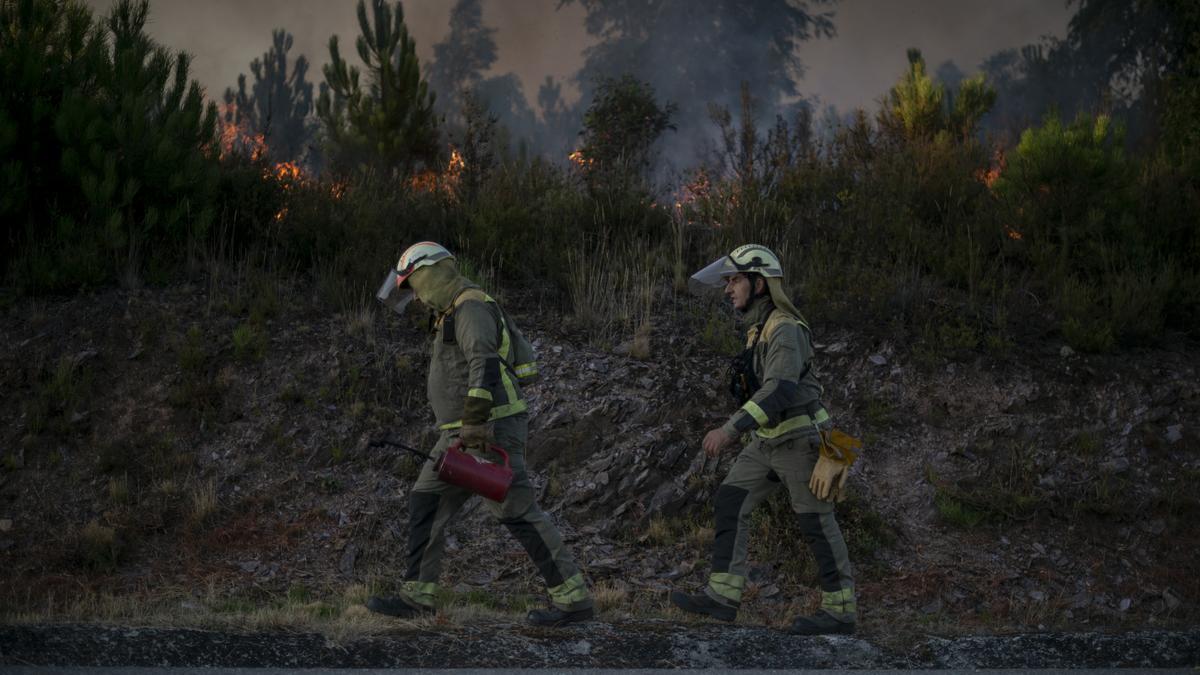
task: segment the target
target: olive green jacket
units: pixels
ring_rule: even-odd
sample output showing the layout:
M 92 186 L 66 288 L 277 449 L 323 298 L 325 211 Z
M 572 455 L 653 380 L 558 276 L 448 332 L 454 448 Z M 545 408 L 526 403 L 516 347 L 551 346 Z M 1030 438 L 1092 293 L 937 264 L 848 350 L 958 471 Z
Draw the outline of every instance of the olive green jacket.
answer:
M 444 430 L 457 428 L 465 424 L 478 424 L 524 412 L 527 408 L 518 380 L 510 367 L 512 349 L 504 316 L 498 305 L 470 282 L 462 280 L 455 299 L 446 310 L 435 317 L 427 393 L 439 428 Z M 501 353 L 510 352 L 502 360 Z M 467 299 L 457 297 L 467 293 Z
M 828 421 L 829 416 L 820 403 L 822 389 L 811 367 L 813 352 L 810 329 L 804 322 L 776 309 L 768 296 L 754 299 L 744 316 L 747 326 L 747 348 L 754 349 L 752 367 L 761 387 L 736 411 L 722 427 L 732 437 L 752 430 L 761 437 L 770 438 L 815 432 L 815 425 Z

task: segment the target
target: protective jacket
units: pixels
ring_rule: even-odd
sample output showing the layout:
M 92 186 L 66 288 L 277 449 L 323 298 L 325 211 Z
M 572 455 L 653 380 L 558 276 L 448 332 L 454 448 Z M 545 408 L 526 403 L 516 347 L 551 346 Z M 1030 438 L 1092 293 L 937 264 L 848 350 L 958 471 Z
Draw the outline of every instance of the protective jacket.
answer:
M 772 439 L 787 435 L 816 434 L 815 425 L 829 421 L 829 415 L 820 402 L 822 389 L 811 367 L 813 352 L 810 329 L 806 323 L 777 308 L 768 295 L 754 298 L 744 317 L 748 326 L 746 348 L 750 351 L 752 368 L 760 387 L 724 424 L 723 429 L 733 437 L 752 430 L 761 438 Z
M 440 429 L 455 429 L 465 424 L 480 424 L 524 412 L 527 408 L 519 381 L 536 374 L 531 348 L 495 301 L 471 282 L 460 278 L 448 308 L 435 315 L 431 359 L 427 385 L 427 394 Z

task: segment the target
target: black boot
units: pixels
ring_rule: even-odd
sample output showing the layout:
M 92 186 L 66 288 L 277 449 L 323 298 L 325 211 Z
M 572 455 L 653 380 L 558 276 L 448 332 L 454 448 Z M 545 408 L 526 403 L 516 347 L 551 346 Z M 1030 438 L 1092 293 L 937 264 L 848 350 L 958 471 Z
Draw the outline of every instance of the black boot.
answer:
M 531 624 L 539 626 L 556 627 L 562 626 L 572 623 L 587 621 L 594 618 L 595 612 L 593 607 L 572 611 L 566 611 L 553 606 L 547 609 L 539 609 L 531 610 L 527 615 L 527 621 Z
M 370 596 L 365 604 L 369 611 L 399 618 L 413 618 L 434 613 L 434 609 L 410 602 L 401 597 L 388 597 Z
M 814 615 L 796 617 L 788 630 L 789 634 L 798 635 L 854 634 L 856 629 L 856 624 L 853 620 L 845 621 L 837 618 L 825 610 L 818 610 Z
M 692 594 L 687 594 L 681 591 L 672 591 L 669 598 L 673 604 L 684 611 L 707 615 L 722 621 L 731 622 L 736 619 L 738 608 L 729 606 L 719 603 L 711 598 L 706 593 Z

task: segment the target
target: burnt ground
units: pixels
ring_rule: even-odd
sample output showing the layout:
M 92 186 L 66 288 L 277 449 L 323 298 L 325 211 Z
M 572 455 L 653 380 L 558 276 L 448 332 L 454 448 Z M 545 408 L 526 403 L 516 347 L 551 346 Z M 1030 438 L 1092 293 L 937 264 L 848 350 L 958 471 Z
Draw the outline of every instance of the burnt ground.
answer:
M 278 281 L 228 275 L 163 289 L 107 290 L 71 298 L 6 301 L 0 317 L 0 615 L 6 636 L 66 631 L 61 622 L 319 634 L 343 641 L 364 621 L 355 611 L 367 593 L 387 589 L 403 563 L 408 488 L 418 468 L 408 457 L 369 450 L 367 440 L 387 431 L 420 445 L 432 439 L 424 398 L 425 340 L 420 326 L 380 312 L 368 301 L 331 313 L 315 298 L 280 294 Z M 1072 353 L 1054 334 L 1023 335 L 993 343 L 953 325 L 908 337 L 816 324 L 816 349 L 826 400 L 840 427 L 867 442 L 838 512 L 857 572 L 861 638 L 905 659 L 922 642 L 1032 633 L 1103 635 L 1195 630 L 1200 623 L 1200 576 L 1194 573 L 1200 511 L 1200 380 L 1196 344 L 1176 335 L 1156 347 L 1103 356 Z M 645 352 L 621 334 L 599 339 L 538 298 L 508 298 L 509 309 L 539 349 L 543 381 L 528 389 L 533 413 L 528 457 L 542 506 L 555 518 L 594 588 L 609 631 L 644 621 L 685 621 L 665 601 L 670 587 L 697 588 L 707 574 L 712 495 L 734 454 L 707 461 L 697 441 L 731 409 L 722 378 L 732 321 L 664 293 Z M 449 532 L 440 629 L 488 634 L 543 601 L 541 584 L 519 545 L 492 524 L 476 499 Z M 751 578 L 737 630 L 778 629 L 816 604 L 814 565 L 794 531 L 785 499 L 774 499 L 756 512 L 751 540 Z M 371 623 L 366 640 L 388 642 L 388 627 Z M 498 637 L 523 645 L 529 630 L 515 628 Z M 679 623 L 681 631 L 710 631 L 702 624 Z
M 73 625 L 8 627 L 0 629 L 0 663 L 11 665 L 123 667 L 422 668 L 697 668 L 777 669 L 781 668 L 858 669 L 1187 668 L 1200 666 L 1200 632 L 1144 631 L 1120 635 L 1055 633 L 959 638 L 924 638 L 904 650 L 884 649 L 866 640 L 843 636 L 799 638 L 761 628 L 709 626 L 685 627 L 663 621 L 631 624 L 594 623 L 563 629 L 535 629 L 510 623 L 412 632 L 335 642 L 320 634 L 243 634 L 188 629 L 112 628 Z

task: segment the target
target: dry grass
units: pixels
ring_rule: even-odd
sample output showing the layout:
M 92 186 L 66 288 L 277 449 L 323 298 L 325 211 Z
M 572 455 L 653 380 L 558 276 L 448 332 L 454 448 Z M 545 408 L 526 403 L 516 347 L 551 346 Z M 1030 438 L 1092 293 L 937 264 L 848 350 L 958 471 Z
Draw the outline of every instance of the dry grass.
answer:
M 188 516 L 194 525 L 202 525 L 209 520 L 216 511 L 218 505 L 215 484 L 212 480 L 193 489 L 191 493 L 191 510 Z
M 590 590 L 596 607 L 597 612 L 607 612 L 615 610 L 628 610 L 631 595 L 626 584 L 620 581 L 604 580 L 594 585 Z
M 376 310 L 373 304 L 363 303 L 349 310 L 344 314 L 345 328 L 348 335 L 361 340 L 368 345 L 374 345 L 376 340 Z

